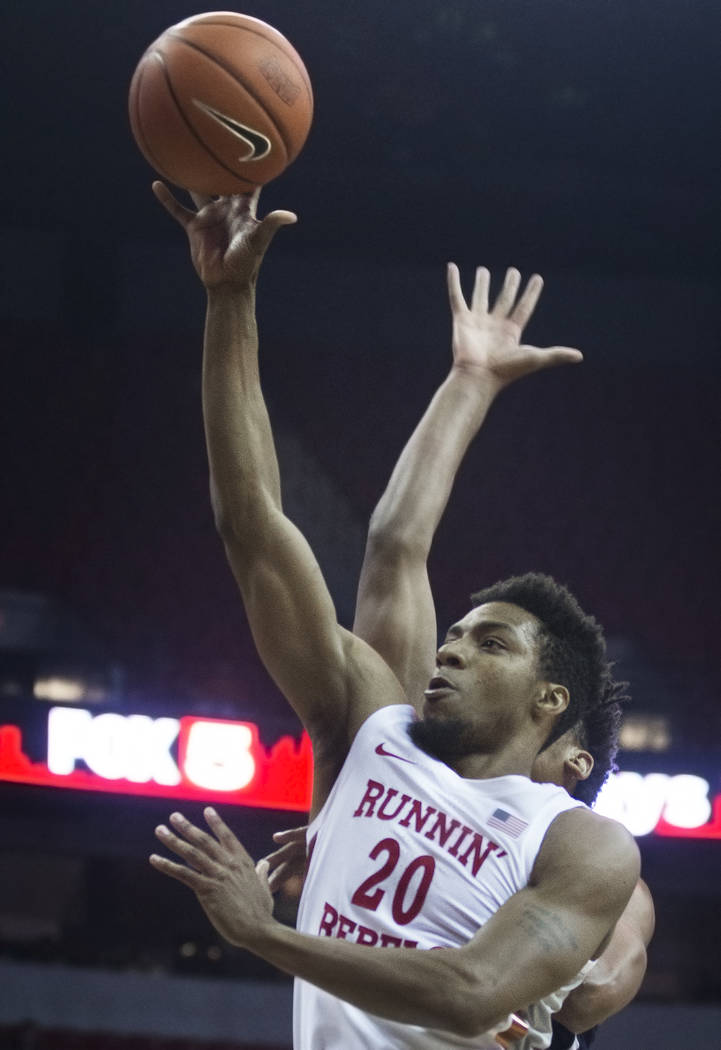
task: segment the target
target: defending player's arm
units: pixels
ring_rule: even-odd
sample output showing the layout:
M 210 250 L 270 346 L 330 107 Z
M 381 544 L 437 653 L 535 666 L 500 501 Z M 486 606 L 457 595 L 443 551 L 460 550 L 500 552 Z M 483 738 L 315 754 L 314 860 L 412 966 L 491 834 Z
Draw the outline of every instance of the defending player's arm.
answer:
M 653 934 L 654 924 L 654 909 L 650 892 L 644 881 L 640 879 L 627 906 L 617 923 L 609 944 L 583 983 L 568 996 L 556 1017 L 565 1027 L 574 1032 L 583 1032 L 607 1019 L 630 1003 L 638 991 L 646 971 L 646 950 Z
M 156 195 L 188 234 L 193 262 L 208 292 L 203 365 L 203 411 L 216 522 L 243 599 L 249 622 L 261 659 L 313 737 L 319 790 L 325 791 L 335 775 L 356 728 L 371 711 L 382 704 L 405 701 L 396 677 L 372 649 L 338 625 L 333 604 L 317 563 L 303 536 L 282 512 L 277 462 L 269 420 L 260 385 L 255 304 L 256 278 L 264 252 L 278 228 L 296 218 L 288 212 L 273 212 L 261 222 L 254 217 L 257 195 L 201 200 L 198 213 L 181 206 L 161 183 L 154 184 Z
M 427 571 L 427 561 L 436 528 L 445 509 L 459 465 L 497 394 L 513 381 L 541 369 L 582 360 L 579 351 L 559 346 L 543 350 L 520 343 L 522 333 L 536 306 L 544 282 L 534 274 L 519 298 L 520 273 L 509 268 L 497 300 L 489 307 L 489 271 L 478 267 L 470 307 L 463 298 L 457 266 L 448 264 L 448 288 L 453 324 L 453 363 L 449 375 L 441 385 L 398 460 L 387 487 L 372 516 L 359 586 L 354 631 L 380 652 L 402 682 L 409 700 L 420 705 L 426 685 L 432 673 L 437 642 L 435 612 Z
M 216 929 L 230 942 L 246 948 L 282 970 L 302 978 L 364 1010 L 404 1023 L 418 1024 L 472 1036 L 493 1029 L 520 1006 L 536 1002 L 573 978 L 588 959 L 596 954 L 624 910 L 639 876 L 639 855 L 635 842 L 622 826 L 583 809 L 574 809 L 556 817 L 543 843 L 528 886 L 510 898 L 465 947 L 429 951 L 370 947 L 330 938 L 309 936 L 279 924 L 272 917 L 272 899 L 266 883 L 256 874 L 252 860 L 229 829 L 211 809 L 205 815 L 215 837 L 208 835 L 181 818 L 173 817 L 174 833 L 166 828 L 157 829 L 160 840 L 186 862 L 182 865 L 154 855 L 151 862 L 158 870 L 190 886 Z

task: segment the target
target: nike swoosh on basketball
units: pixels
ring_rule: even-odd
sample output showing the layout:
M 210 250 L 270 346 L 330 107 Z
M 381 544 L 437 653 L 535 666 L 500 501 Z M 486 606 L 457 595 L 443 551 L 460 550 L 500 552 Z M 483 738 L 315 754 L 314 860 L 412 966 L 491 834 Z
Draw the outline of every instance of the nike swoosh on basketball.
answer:
M 242 162 L 257 161 L 267 156 L 273 146 L 270 139 L 266 136 L 231 117 L 224 114 L 205 103 L 194 98 L 193 103 L 247 145 L 249 151 L 246 155 L 239 158 Z
M 384 744 L 380 742 L 375 749 L 375 752 L 379 755 L 386 757 L 391 757 L 412 764 L 417 764 L 413 761 L 386 750 Z

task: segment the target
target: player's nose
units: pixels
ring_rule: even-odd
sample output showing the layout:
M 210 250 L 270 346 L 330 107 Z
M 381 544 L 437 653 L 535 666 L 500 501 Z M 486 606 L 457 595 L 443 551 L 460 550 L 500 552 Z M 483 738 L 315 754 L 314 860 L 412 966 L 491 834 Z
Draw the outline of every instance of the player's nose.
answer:
M 461 668 L 465 666 L 465 662 L 462 653 L 458 647 L 457 642 L 445 642 L 437 651 L 436 661 L 439 668 L 448 667 L 454 667 Z

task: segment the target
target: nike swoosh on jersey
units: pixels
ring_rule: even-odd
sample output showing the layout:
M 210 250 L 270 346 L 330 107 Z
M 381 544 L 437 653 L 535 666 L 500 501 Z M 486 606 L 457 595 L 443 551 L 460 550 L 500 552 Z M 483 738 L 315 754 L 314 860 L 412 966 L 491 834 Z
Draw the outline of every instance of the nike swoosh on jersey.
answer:
M 205 103 L 194 98 L 193 103 L 204 112 L 247 145 L 249 152 L 238 159 L 243 162 L 256 161 L 264 158 L 271 150 L 272 144 L 269 138 L 261 133 L 224 114 Z
M 413 761 L 386 750 L 384 744 L 380 742 L 375 749 L 375 752 L 379 755 L 386 757 L 391 757 L 412 764 L 417 764 Z

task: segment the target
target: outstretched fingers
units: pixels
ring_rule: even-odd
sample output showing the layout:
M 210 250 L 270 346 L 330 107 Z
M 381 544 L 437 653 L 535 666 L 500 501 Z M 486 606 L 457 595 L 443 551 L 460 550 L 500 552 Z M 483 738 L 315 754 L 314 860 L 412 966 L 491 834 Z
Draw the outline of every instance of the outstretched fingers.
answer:
M 270 213 L 262 220 L 253 233 L 252 238 L 255 249 L 260 255 L 264 254 L 277 231 L 283 226 L 297 223 L 297 217 L 293 212 L 282 210 L 277 210 Z
M 485 267 L 477 267 L 475 277 L 471 306 L 472 311 L 477 314 L 486 314 L 488 311 L 490 282 L 490 271 Z
M 183 864 L 177 863 L 157 854 L 151 854 L 149 858 L 150 863 L 157 871 L 182 883 L 197 892 L 203 889 L 207 883 L 207 877 Z
M 571 364 L 577 364 L 583 361 L 583 354 L 578 349 L 567 347 L 555 346 L 542 349 L 531 346 L 523 345 L 519 348 L 527 354 L 528 358 L 535 366 L 535 370 L 539 370 Z
M 467 307 L 461 286 L 459 268 L 455 263 L 449 262 L 447 265 L 447 282 L 449 301 L 452 313 L 455 314 L 467 310 Z
M 498 317 L 507 317 L 510 313 L 513 307 L 520 286 L 521 276 L 518 270 L 514 266 L 507 269 L 503 285 L 491 311 L 492 315 Z
M 528 281 L 518 301 L 510 314 L 509 319 L 515 323 L 522 329 L 526 326 L 534 311 L 543 289 L 543 280 L 539 274 L 533 274 Z
M 195 216 L 196 212 L 182 205 L 174 196 L 164 183 L 156 180 L 152 185 L 152 189 L 155 196 L 172 217 L 185 229 Z
M 216 840 L 196 827 L 180 814 L 176 812 L 169 817 L 175 831 L 170 830 L 166 825 L 159 825 L 155 831 L 156 837 L 168 848 L 178 855 L 194 870 L 209 876 L 217 872 L 217 862 L 222 860 L 221 848 Z

